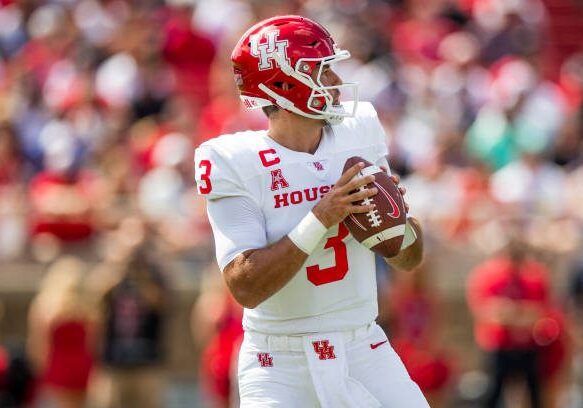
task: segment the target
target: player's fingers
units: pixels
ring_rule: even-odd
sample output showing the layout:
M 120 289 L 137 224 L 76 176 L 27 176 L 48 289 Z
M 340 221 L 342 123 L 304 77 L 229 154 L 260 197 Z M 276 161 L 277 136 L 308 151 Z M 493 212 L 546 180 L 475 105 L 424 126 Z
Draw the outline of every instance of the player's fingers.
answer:
M 353 179 L 359 172 L 364 166 L 364 162 L 359 162 L 354 165 L 348 169 L 345 173 L 343 173 L 336 183 L 336 186 L 340 187 L 345 185 Z
M 388 173 L 388 167 L 387 167 L 383 165 L 378 166 L 386 173 Z
M 400 176 L 396 175 L 397 174 L 393 174 L 391 175 L 390 176 L 390 177 L 396 185 L 398 185 L 400 181 Z
M 406 190 L 407 191 L 405 187 L 399 186 L 399 190 L 402 196 L 406 194 Z
M 353 205 L 349 208 L 349 212 L 352 213 L 366 213 L 371 211 L 375 209 L 376 208 L 375 204 L 372 204 L 368 205 Z
M 378 190 L 375 186 L 374 188 L 366 189 L 357 191 L 348 195 L 348 200 L 353 203 L 375 195 L 378 193 Z
M 345 192 L 349 192 L 353 190 L 359 189 L 360 187 L 373 182 L 375 180 L 375 176 L 373 175 L 369 175 L 367 176 L 354 178 L 343 186 L 344 193 Z
M 409 207 L 408 203 L 404 201 L 404 204 L 406 212 L 407 214 L 409 211 Z

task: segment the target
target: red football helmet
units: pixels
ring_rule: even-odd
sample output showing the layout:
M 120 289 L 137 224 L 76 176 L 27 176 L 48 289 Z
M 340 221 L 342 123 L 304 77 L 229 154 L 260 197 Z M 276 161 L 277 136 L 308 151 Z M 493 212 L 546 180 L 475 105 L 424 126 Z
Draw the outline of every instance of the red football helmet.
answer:
M 324 66 L 350 58 L 350 53 L 337 47 L 328 31 L 318 23 L 301 16 L 288 15 L 275 17 L 263 21 L 253 26 L 244 34 L 235 47 L 231 55 L 236 82 L 243 102 L 247 109 L 253 109 L 274 105 L 303 116 L 315 119 L 323 119 L 332 124 L 339 123 L 345 117 L 355 116 L 357 101 L 357 83 L 348 83 L 325 87 L 320 80 Z M 345 110 L 343 105 L 334 105 L 331 91 L 335 90 L 339 92 L 344 87 L 352 90 L 354 101 L 349 113 Z M 314 70 L 318 70 L 314 80 L 313 76 Z

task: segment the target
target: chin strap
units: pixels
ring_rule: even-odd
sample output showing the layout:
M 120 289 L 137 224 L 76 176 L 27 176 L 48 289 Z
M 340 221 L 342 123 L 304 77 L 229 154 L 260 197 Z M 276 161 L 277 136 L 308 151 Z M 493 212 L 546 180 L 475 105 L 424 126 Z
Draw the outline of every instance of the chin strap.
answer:
M 332 113 L 324 112 L 320 114 L 310 114 L 303 111 L 296 107 L 294 103 L 288 99 L 278 94 L 262 83 L 257 86 L 269 96 L 275 100 L 277 106 L 302 116 L 314 119 L 324 120 L 331 125 L 335 125 L 341 123 L 344 118 L 341 114 L 345 112 L 344 108 L 343 106 L 333 107 L 329 109 Z
M 339 106 L 332 106 L 327 109 L 327 112 L 330 116 L 325 119 L 327 123 L 331 125 L 335 125 L 340 124 L 343 120 L 345 116 L 346 111 L 342 105 L 337 105 Z

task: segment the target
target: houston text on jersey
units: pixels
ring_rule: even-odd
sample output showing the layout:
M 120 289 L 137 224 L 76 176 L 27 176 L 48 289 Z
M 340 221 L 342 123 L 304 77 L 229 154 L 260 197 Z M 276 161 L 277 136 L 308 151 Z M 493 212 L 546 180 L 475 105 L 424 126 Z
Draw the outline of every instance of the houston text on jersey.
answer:
M 323 186 L 307 188 L 302 190 L 296 190 L 288 193 L 274 194 L 274 208 L 286 207 L 290 205 L 294 205 L 299 204 L 305 201 L 314 201 L 318 198 L 318 194 L 322 198 L 325 194 L 329 192 L 334 185 L 324 185 Z

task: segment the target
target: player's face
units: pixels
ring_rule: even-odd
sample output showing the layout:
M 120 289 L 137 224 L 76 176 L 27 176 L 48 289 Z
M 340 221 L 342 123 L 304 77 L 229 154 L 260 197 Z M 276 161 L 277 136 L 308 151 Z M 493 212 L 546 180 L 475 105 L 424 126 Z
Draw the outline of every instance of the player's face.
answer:
M 337 86 L 342 84 L 342 80 L 332 69 L 327 63 L 323 68 L 320 76 L 320 80 L 323 86 Z M 333 97 L 333 104 L 335 105 L 339 104 L 340 90 L 334 89 L 329 91 Z M 319 69 L 317 67 L 312 74 L 312 80 L 317 81 L 317 77 Z

